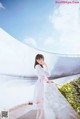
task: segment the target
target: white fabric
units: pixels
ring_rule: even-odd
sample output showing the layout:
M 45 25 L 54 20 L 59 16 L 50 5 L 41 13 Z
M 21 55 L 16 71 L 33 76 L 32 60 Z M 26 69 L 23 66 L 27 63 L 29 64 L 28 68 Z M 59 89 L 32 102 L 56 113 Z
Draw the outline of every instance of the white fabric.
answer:
M 38 79 L 35 85 L 34 93 L 34 97 L 33 100 L 35 108 L 40 109 L 38 108 L 43 108 L 44 92 L 44 83 L 49 79 L 47 78 L 50 74 L 49 75 L 49 71 L 47 67 L 43 68 L 39 65 L 36 65 L 35 70 L 36 68 L 36 74 L 38 75 Z
M 46 67 L 42 68 L 40 65 L 36 65 L 35 70 L 36 68 L 36 73 L 38 77 L 38 79 L 36 83 L 34 91 L 34 95 L 33 102 L 35 109 L 37 109 L 37 112 L 36 119 L 44 119 L 45 118 L 44 115 L 45 117 L 44 112 L 44 83 L 49 79 L 47 77 L 51 76 L 50 75 L 50 71 L 49 73 L 48 67 Z

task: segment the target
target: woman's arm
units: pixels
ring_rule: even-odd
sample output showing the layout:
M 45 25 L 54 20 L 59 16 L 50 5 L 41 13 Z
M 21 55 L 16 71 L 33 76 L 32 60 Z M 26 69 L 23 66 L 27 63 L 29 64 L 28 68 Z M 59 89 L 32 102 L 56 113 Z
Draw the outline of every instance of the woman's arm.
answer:
M 50 72 L 48 68 L 49 67 L 45 67 L 45 71 L 44 69 L 44 67 L 43 69 L 40 65 L 36 65 L 36 70 L 38 75 L 43 77 L 43 81 L 44 80 L 48 83 L 53 83 L 53 81 L 49 80 L 50 79 L 46 78 L 50 76 Z M 45 77 L 45 76 L 46 76 L 47 77 Z
M 48 67 L 45 67 L 43 69 L 40 65 L 36 65 L 36 70 L 38 75 L 40 76 L 44 76 L 49 77 L 50 75 L 50 73 Z

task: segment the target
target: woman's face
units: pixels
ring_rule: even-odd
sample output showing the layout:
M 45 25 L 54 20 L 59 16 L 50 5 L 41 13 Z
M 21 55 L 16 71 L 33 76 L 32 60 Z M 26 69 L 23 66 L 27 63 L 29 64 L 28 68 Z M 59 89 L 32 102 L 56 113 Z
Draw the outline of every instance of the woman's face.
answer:
M 37 59 L 37 62 L 41 65 L 45 64 L 44 63 L 44 59 L 40 58 L 42 59 Z

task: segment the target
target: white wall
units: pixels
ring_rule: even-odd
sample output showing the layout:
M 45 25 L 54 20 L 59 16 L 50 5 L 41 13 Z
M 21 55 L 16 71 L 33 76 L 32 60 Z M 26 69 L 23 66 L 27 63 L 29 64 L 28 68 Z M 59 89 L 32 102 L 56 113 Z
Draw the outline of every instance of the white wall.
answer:
M 63 56 L 60 56 L 45 52 L 41 51 L 38 50 L 28 46 L 29 45 L 24 44 L 21 42 L 15 39 L 7 33 L 2 29 L 0 27 L 0 74 L 5 74 L 16 75 L 20 75 L 33 76 L 35 75 L 34 66 L 34 62 L 36 54 L 40 53 L 44 55 L 46 62 L 48 65 L 50 69 L 52 74 L 53 74 L 54 77 L 54 75 L 71 74 L 73 73 L 74 74 L 80 73 L 80 57 L 66 56 L 67 55 Z
M 15 39 L 7 33 L 2 29 L 0 29 L 0 73 L 3 74 L 21 75 L 33 75 L 35 74 L 33 66 L 34 64 L 34 60 L 37 53 L 40 53 L 44 55 L 47 63 L 50 67 L 51 70 L 52 66 L 51 67 L 52 63 L 51 60 L 54 59 L 54 65 L 57 58 L 55 58 L 53 54 L 52 56 L 51 54 L 36 50 L 35 49 L 28 46 Z

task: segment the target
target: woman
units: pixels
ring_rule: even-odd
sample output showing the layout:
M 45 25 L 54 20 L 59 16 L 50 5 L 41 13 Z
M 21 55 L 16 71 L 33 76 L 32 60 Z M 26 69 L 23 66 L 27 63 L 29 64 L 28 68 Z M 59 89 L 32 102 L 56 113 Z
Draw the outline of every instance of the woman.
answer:
M 44 61 L 44 56 L 41 54 L 37 54 L 35 58 L 35 62 L 34 67 L 36 71 L 38 78 L 38 79 L 35 86 L 34 92 L 34 96 L 33 103 L 37 110 L 37 115 L 36 119 L 44 119 L 44 82 L 48 82 L 49 84 L 50 80 L 49 81 L 47 77 L 51 76 L 50 75 L 50 73 L 48 69 L 47 65 Z
M 36 119 L 80 119 L 77 114 L 66 100 L 63 95 L 62 95 L 54 84 L 53 82 L 51 83 L 43 83 L 46 82 L 50 82 L 52 81 L 49 81 L 47 77 L 51 76 L 50 75 L 48 68 L 45 62 L 44 61 L 44 56 L 41 54 L 37 54 L 35 58 L 35 62 L 34 67 L 38 76 L 38 79 L 35 86 L 34 95 L 34 101 L 33 103 L 37 110 L 37 114 Z M 45 84 L 47 85 L 44 85 Z

